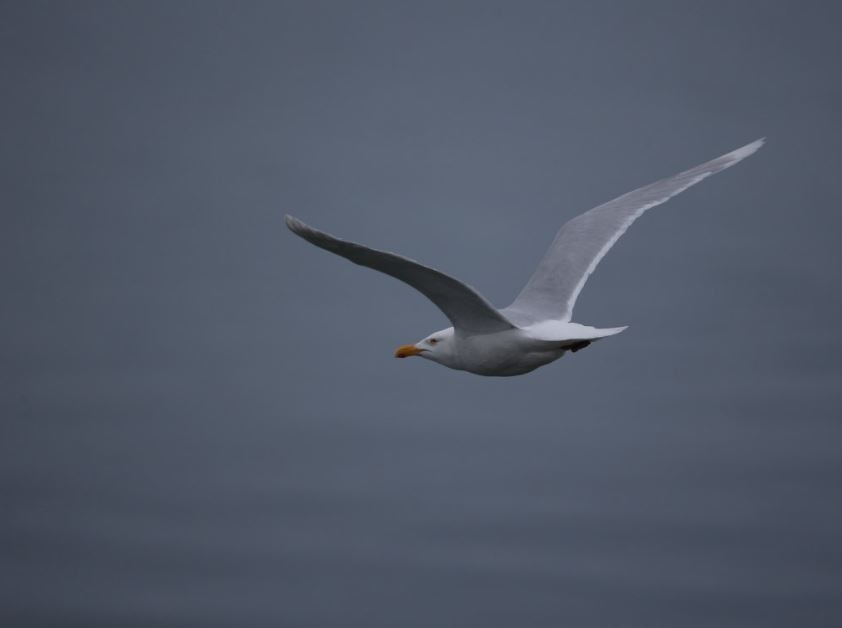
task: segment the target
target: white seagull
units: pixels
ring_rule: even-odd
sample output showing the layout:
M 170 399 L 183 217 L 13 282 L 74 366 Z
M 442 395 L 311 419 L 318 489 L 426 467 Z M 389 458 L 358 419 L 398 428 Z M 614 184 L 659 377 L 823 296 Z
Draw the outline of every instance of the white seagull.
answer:
M 414 344 L 404 345 L 396 350 L 395 357 L 421 356 L 450 368 L 487 376 L 513 376 L 527 373 L 556 360 L 569 351 L 579 351 L 599 339 L 617 334 L 627 327 L 600 329 L 571 322 L 573 307 L 586 281 L 599 262 L 618 239 L 640 215 L 710 176 L 734 165 L 758 150 L 765 140 L 761 139 L 706 163 L 628 193 L 579 215 L 562 226 L 531 278 L 510 306 L 498 310 L 474 289 L 451 276 L 396 254 L 373 249 L 334 237 L 311 227 L 291 216 L 286 216 L 286 224 L 293 232 L 313 244 L 358 264 L 383 272 L 412 286 L 433 302 L 452 323 L 452 327 L 435 332 Z

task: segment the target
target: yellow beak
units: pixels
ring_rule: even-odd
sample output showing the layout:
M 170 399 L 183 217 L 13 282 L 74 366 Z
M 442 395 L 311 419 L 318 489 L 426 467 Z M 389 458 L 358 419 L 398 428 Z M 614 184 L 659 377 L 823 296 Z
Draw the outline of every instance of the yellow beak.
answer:
M 421 354 L 423 351 L 423 349 L 419 349 L 413 345 L 402 345 L 396 349 L 394 356 L 397 358 L 404 358 Z

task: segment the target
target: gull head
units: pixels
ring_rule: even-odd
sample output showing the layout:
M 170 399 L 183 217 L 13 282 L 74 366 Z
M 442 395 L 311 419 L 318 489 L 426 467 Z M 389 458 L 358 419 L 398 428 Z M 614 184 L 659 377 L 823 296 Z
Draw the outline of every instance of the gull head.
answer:
M 453 352 L 453 346 L 454 330 L 452 327 L 435 332 L 418 342 L 414 344 L 403 345 L 397 348 L 394 354 L 396 358 L 404 358 L 414 356 L 418 356 L 438 362 L 443 363 L 447 363 Z

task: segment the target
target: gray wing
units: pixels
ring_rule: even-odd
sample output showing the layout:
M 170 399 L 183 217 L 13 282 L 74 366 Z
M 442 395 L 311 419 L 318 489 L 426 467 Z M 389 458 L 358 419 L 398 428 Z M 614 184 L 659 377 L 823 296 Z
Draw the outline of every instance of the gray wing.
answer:
M 357 264 L 377 270 L 409 284 L 428 298 L 444 313 L 457 330 L 470 334 L 480 334 L 506 330 L 514 327 L 503 315 L 471 287 L 443 273 L 396 254 L 373 249 L 351 242 L 339 239 L 311 227 L 291 216 L 286 216 L 286 223 L 290 230 L 312 244 L 343 257 Z
M 648 209 L 661 204 L 700 181 L 733 165 L 757 151 L 765 140 L 760 139 L 739 149 L 676 175 L 635 190 L 579 215 L 562 226 L 531 278 L 513 303 L 501 311 L 519 325 L 527 325 L 544 320 L 570 320 L 575 302 L 587 279 L 602 258 L 634 221 Z

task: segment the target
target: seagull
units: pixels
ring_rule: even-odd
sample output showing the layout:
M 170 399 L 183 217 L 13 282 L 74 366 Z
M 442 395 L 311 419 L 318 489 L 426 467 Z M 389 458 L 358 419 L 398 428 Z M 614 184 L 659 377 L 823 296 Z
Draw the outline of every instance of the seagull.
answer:
M 374 269 L 409 284 L 435 304 L 453 325 L 430 334 L 418 342 L 397 347 L 396 358 L 419 356 L 450 368 L 485 376 L 513 376 L 528 373 L 560 358 L 568 352 L 578 352 L 600 339 L 618 334 L 628 327 L 598 328 L 571 322 L 573 308 L 586 281 L 604 256 L 631 224 L 647 210 L 661 204 L 704 179 L 734 165 L 757 151 L 765 143 L 764 138 L 676 175 L 637 189 L 579 215 L 562 226 L 525 287 L 508 307 L 497 309 L 473 288 L 453 277 L 400 255 L 340 239 L 311 227 L 288 214 L 285 222 L 291 231 L 312 244 L 345 258 L 356 264 Z

